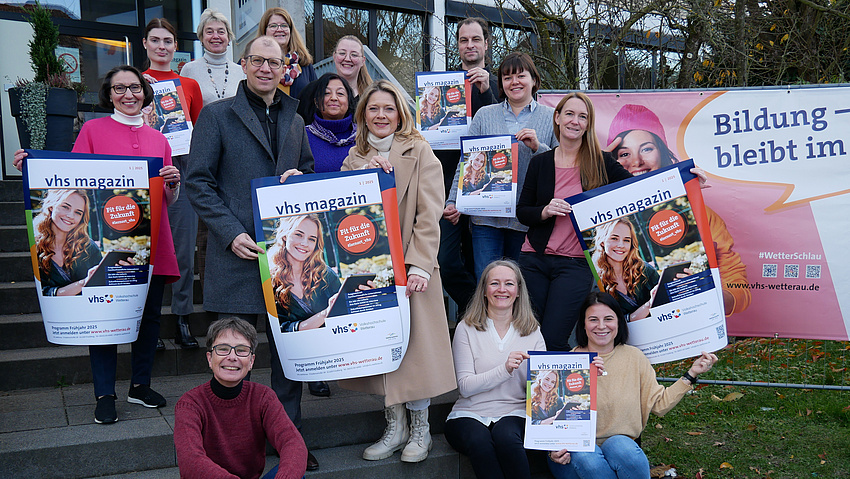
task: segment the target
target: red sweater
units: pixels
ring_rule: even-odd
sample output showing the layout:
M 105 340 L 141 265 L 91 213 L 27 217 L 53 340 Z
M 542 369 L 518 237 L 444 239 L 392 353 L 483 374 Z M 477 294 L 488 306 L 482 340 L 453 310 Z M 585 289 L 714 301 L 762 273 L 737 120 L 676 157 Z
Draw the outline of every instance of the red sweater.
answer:
M 185 393 L 175 406 L 174 438 L 179 469 L 181 478 L 215 479 L 222 478 L 257 479 L 262 475 L 265 464 L 265 448 L 266 438 L 280 454 L 280 463 L 276 479 L 299 479 L 306 473 L 307 449 L 299 432 L 293 425 L 275 394 L 269 387 L 246 380 L 239 395 L 231 400 L 221 399 L 213 393 L 209 381 Z
M 204 105 L 202 92 L 197 81 L 191 78 L 180 76 L 171 71 L 159 71 L 148 69 L 144 73 L 153 77 L 158 81 L 175 80 L 179 80 L 183 90 L 186 104 L 183 106 L 188 112 L 190 118 L 194 126 L 197 122 L 200 112 Z

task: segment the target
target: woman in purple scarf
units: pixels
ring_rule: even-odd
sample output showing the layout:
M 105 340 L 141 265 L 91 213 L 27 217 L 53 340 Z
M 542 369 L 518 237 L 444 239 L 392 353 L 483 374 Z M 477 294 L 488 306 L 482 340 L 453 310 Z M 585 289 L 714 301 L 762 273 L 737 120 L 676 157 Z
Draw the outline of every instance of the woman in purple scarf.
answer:
M 326 73 L 306 87 L 302 95 L 302 100 L 298 112 L 304 118 L 308 138 L 315 161 L 314 171 L 318 173 L 339 171 L 342 163 L 355 141 L 356 125 L 352 119 L 355 106 L 354 94 L 348 83 L 336 73 Z

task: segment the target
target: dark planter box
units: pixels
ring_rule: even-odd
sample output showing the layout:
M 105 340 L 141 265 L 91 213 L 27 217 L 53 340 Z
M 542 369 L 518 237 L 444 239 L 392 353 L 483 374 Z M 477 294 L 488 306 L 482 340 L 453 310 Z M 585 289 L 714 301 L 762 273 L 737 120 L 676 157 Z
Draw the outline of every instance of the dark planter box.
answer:
M 58 88 L 50 88 L 47 99 L 47 132 L 44 149 L 58 151 L 71 151 L 73 144 L 73 135 L 74 121 L 77 116 L 77 93 L 73 90 Z M 11 111 L 16 120 L 21 149 L 31 148 L 29 132 L 21 114 L 20 102 L 21 90 L 13 87 L 9 92 Z

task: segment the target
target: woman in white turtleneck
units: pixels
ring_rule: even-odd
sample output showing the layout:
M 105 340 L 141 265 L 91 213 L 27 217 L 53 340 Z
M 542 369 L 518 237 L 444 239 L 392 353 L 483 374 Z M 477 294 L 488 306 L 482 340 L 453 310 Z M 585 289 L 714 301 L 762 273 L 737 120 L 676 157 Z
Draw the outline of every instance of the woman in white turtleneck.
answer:
M 390 456 L 402 448 L 401 461 L 418 462 L 426 458 L 432 444 L 428 422 L 428 409 L 430 398 L 455 389 L 456 382 L 437 262 L 439 242 L 439 220 L 442 214 L 444 195 L 441 164 L 419 132 L 400 91 L 390 82 L 380 79 L 363 91 L 355 115 L 357 126 L 356 143 L 343 163 L 342 170 L 378 168 L 394 172 L 404 259 L 407 272 L 406 294 L 410 302 L 410 335 L 408 348 L 398 369 L 387 374 L 340 381 L 342 387 L 385 396 L 385 415 L 388 424 L 382 438 L 363 452 L 364 459 L 376 461 Z M 409 427 L 407 419 L 407 410 L 411 412 Z
M 113 115 L 87 121 L 83 126 L 73 147 L 73 152 L 105 155 L 161 157 L 164 162 L 159 174 L 163 179 L 159 234 L 156 251 L 151 263 L 154 267 L 137 340 L 131 344 L 132 383 L 126 400 L 149 407 L 165 406 L 165 399 L 150 388 L 152 366 L 159 332 L 162 297 L 165 284 L 174 282 L 180 277 L 173 244 L 166 205 L 174 202 L 180 183 L 180 173 L 172 163 L 170 146 L 162 134 L 143 123 L 141 109 L 153 101 L 153 91 L 139 70 L 129 65 L 115 67 L 108 72 L 99 93 L 100 107 L 114 107 Z M 96 399 L 95 422 L 105 424 L 117 422 L 115 382 L 117 363 L 117 345 L 99 345 L 90 347 L 91 365 Z M 14 166 L 19 169 L 26 154 L 21 150 L 15 153 Z
M 201 15 L 197 30 L 197 35 L 204 49 L 204 56 L 185 65 L 179 75 L 197 80 L 202 92 L 204 105 L 220 99 L 235 96 L 239 82 L 246 77 L 240 65 L 227 59 L 227 49 L 234 36 L 227 18 L 220 12 L 214 9 L 207 8 Z

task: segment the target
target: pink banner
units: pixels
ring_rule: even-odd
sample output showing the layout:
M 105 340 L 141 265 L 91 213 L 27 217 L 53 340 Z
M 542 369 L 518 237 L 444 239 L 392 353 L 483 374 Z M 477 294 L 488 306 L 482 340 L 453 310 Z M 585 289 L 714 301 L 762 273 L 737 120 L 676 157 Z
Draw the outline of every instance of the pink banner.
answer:
M 850 170 L 847 166 L 850 147 L 850 87 L 757 90 L 590 93 L 596 112 L 595 129 L 603 148 L 620 137 L 615 153 L 619 161 L 636 175 L 689 157 L 709 173 L 709 188 L 703 189 L 723 287 L 729 336 L 752 336 L 847 340 L 850 329 L 850 271 L 841 239 L 850 229 Z M 564 93 L 540 94 L 541 104 L 555 106 Z

